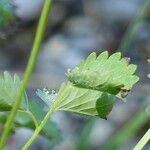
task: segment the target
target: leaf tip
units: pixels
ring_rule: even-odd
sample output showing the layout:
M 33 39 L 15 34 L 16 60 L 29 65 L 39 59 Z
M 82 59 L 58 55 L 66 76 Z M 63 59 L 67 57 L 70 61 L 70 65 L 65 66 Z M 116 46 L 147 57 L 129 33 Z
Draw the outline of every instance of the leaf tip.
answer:
M 108 51 L 104 51 L 100 54 L 99 55 L 97 58 L 97 60 L 106 59 L 108 59 L 109 54 Z

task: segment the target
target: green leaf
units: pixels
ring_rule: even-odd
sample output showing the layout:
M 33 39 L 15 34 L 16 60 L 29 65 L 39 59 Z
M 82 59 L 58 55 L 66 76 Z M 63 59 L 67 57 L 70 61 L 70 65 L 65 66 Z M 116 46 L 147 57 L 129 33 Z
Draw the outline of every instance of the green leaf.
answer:
M 34 123 L 33 123 L 31 119 L 28 115 L 28 112 L 27 114 L 24 110 L 24 112 L 17 112 L 17 116 L 16 114 L 15 119 L 12 127 L 11 128 L 11 134 L 15 133 L 15 129 L 18 128 L 23 127 L 31 129 L 35 129 Z M 6 112 L 4 114 L 3 112 L 0 116 L 0 124 L 4 126 L 7 120 L 9 114 Z
M 34 131 L 36 128 L 36 127 L 30 115 L 31 112 L 36 119 L 39 124 L 43 119 L 46 113 L 44 113 L 40 107 L 35 103 L 33 102 L 29 102 L 30 109 L 30 113 L 28 109 L 28 111 L 18 111 L 13 124 L 11 133 L 14 133 L 16 128 L 22 128 L 22 127 L 30 129 Z M 48 139 L 51 143 L 53 142 L 57 142 L 59 141 L 61 137 L 60 138 L 60 133 L 56 125 L 56 124 L 49 120 L 40 133 L 40 135 L 41 135 Z M 8 113 L 4 113 L 0 115 L 0 123 L 3 125 L 5 125 L 8 115 Z M 31 111 L 32 109 L 32 113 Z
M 132 87 L 139 79 L 134 73 L 136 69 L 136 65 L 128 64 L 129 58 L 121 58 L 121 53 L 115 53 L 108 58 L 108 51 L 105 51 L 96 58 L 96 53 L 90 54 L 88 58 L 80 63 L 79 66 L 72 70 L 67 72 L 67 76 L 70 82 L 62 85 L 57 97 L 56 98 L 53 107 L 55 107 L 55 111 L 59 110 L 73 112 L 79 114 L 93 116 L 98 116 L 102 118 L 106 119 L 108 115 L 111 111 L 114 103 L 115 102 L 114 97 L 116 96 L 122 98 L 126 97 Z M 45 95 L 39 91 L 38 94 L 47 105 L 51 108 L 51 98 L 49 98 L 47 94 Z
M 11 0 L 0 0 L 0 28 L 5 27 L 12 23 L 15 19 L 15 7 L 11 4 Z
M 45 117 L 46 113 L 42 111 L 42 108 L 41 108 L 36 104 L 33 102 L 28 101 L 26 94 L 26 92 L 22 98 L 22 102 L 19 109 L 20 109 L 17 113 L 17 114 L 14 121 L 14 127 L 19 127 L 17 128 L 24 127 L 34 130 L 36 128 L 33 120 L 30 115 L 32 113 L 33 117 L 34 116 L 38 123 L 40 123 L 43 119 Z M 11 76 L 8 72 L 4 72 L 4 76 L 0 76 L 0 111 L 10 111 L 12 107 L 19 89 L 21 84 L 21 82 L 18 76 L 15 74 L 13 79 Z M 60 135 L 58 129 L 57 129 L 55 124 L 49 120 L 42 130 L 40 134 L 49 139 L 53 141 L 57 141 L 60 139 Z M 9 115 L 5 113 L 5 115 L 0 117 L 0 121 L 3 125 L 5 123 L 8 116 Z M 15 130 L 15 128 L 12 129 Z
M 75 86 L 83 88 L 97 90 L 102 92 L 106 92 L 111 94 L 116 95 L 120 92 L 125 91 L 130 91 L 132 87 L 139 79 L 134 73 L 136 69 L 136 65 L 132 64 L 128 65 L 127 60 L 123 58 L 121 60 L 121 53 L 115 53 L 109 57 L 107 51 L 106 51 L 102 53 L 96 58 L 96 53 L 94 53 L 90 54 L 88 58 L 80 63 L 79 66 L 72 70 L 71 71 L 69 70 L 66 74 L 70 82 L 72 82 Z
M 19 78 L 15 73 L 14 78 L 12 78 L 10 74 L 8 72 L 4 72 L 4 75 L 2 76 L 0 76 L 0 111 L 10 111 L 12 107 L 14 102 L 20 86 L 21 84 L 21 82 Z M 26 110 L 27 108 L 28 98 L 27 100 L 26 92 L 22 98 L 22 102 L 19 109 Z
M 56 109 L 57 110 L 73 112 L 79 114 L 91 116 L 98 116 L 105 119 L 110 112 L 113 106 L 114 102 L 114 96 L 111 95 L 106 93 L 101 92 L 94 90 L 87 89 L 75 87 L 71 83 L 67 83 L 62 85 L 57 97 L 56 101 L 59 101 L 57 106 Z
M 30 117 L 28 112 L 26 111 L 18 111 L 15 118 L 15 125 L 19 127 L 25 127 L 34 128 L 35 126 L 35 125 L 31 118 Z M 32 124 L 30 127 L 30 123 L 32 122 Z
M 37 89 L 36 94 L 43 100 L 45 104 L 49 106 L 51 109 L 51 106 L 53 105 L 55 98 L 56 100 L 57 95 L 58 94 L 54 92 L 56 91 L 52 90 L 51 94 L 49 94 L 49 91 L 44 88 L 42 92 L 40 89 Z

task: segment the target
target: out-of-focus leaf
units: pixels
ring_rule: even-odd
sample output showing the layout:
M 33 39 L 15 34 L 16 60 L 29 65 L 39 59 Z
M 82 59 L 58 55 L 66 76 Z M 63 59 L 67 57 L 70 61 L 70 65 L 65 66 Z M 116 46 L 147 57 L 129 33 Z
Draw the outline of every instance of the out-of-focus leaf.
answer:
M 76 144 L 76 149 L 79 150 L 89 150 L 90 148 L 89 147 L 90 141 L 90 137 L 92 129 L 93 129 L 96 122 L 96 121 L 95 117 L 93 120 L 93 118 L 87 122 L 83 128 L 83 129 L 78 140 Z
M 3 126 L 4 126 L 6 122 L 8 117 L 7 113 L 4 113 L 0 114 L 0 123 L 2 126 L 0 126 L 2 128 L 3 128 Z M 15 129 L 12 125 L 10 132 L 10 133 L 14 133 L 15 131 Z M 3 129 L 1 129 L 1 130 L 2 130 Z
M 0 111 L 10 111 L 12 107 L 14 102 L 15 102 L 16 96 L 20 87 L 21 83 L 20 79 L 19 78 L 15 73 L 14 78 L 12 78 L 10 74 L 8 72 L 4 72 L 4 75 L 2 76 L 0 76 Z M 25 93 L 22 98 L 22 102 L 19 109 L 26 110 L 28 106 L 27 107 L 28 101 L 28 97 L 27 99 L 26 93 Z
M 12 23 L 14 21 L 15 17 L 14 9 L 15 9 L 11 2 L 11 0 L 0 0 L 0 28 L 5 27 Z
M 117 131 L 110 139 L 109 137 L 109 139 L 101 149 L 104 150 L 120 150 L 123 144 L 124 144 L 128 141 L 133 137 L 134 137 L 137 132 L 144 126 L 144 124 L 150 121 L 150 117 L 149 116 L 145 111 L 146 110 L 142 110 L 138 111 L 126 124 L 125 123 L 123 127 L 118 130 Z
M 61 136 L 60 135 L 60 131 L 58 129 L 56 124 L 50 120 L 48 120 L 48 121 L 42 130 L 40 134 L 46 137 L 51 141 L 55 141 L 53 142 L 60 140 Z M 30 103 L 29 101 L 29 109 L 35 117 L 39 124 L 41 121 L 42 121 L 46 114 L 47 113 L 41 110 L 43 109 L 39 107 L 35 102 L 31 101 Z
M 18 111 L 14 121 L 14 123 L 12 127 L 12 133 L 14 133 L 16 128 L 22 128 L 22 127 L 30 129 L 34 131 L 36 128 L 36 127 L 33 120 L 32 119 L 29 113 L 32 113 L 39 124 L 43 119 L 46 113 L 44 113 L 40 107 L 35 103 L 33 102 L 29 102 L 29 110 L 25 111 Z M 48 139 L 51 143 L 54 142 L 58 142 L 60 139 L 61 138 L 60 133 L 56 125 L 56 124 L 49 120 L 40 133 L 40 135 L 41 135 Z M 4 125 L 7 119 L 8 115 L 8 113 L 2 113 L 4 114 L 0 115 L 0 122 L 3 126 Z M 31 110 L 30 111 L 30 112 L 27 111 Z

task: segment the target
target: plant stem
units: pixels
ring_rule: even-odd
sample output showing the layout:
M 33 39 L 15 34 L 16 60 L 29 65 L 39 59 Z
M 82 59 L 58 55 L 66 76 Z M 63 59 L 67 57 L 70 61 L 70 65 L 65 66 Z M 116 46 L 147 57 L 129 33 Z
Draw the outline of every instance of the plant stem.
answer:
M 9 134 L 11 125 L 12 125 L 14 118 L 17 112 L 17 111 L 22 99 L 22 97 L 27 86 L 29 82 L 30 78 L 31 75 L 35 65 L 36 59 L 38 55 L 39 49 L 41 44 L 44 31 L 46 26 L 46 22 L 49 12 L 49 11 L 51 4 L 52 0 L 45 0 L 43 8 L 39 22 L 38 26 L 37 31 L 33 45 L 30 57 L 25 71 L 23 81 L 20 88 L 17 97 L 16 95 L 16 100 L 11 111 L 6 123 L 4 127 L 4 130 L 1 138 L 0 145 L 0 150 L 2 150 L 5 144 Z
M 103 150 L 110 150 L 117 149 L 121 149 L 121 146 L 124 144 L 134 136 L 139 130 L 140 129 L 142 128 L 144 124 L 146 124 L 149 120 L 150 119 L 148 114 L 146 114 L 145 110 L 140 110 L 121 128 L 110 138 L 108 142 L 106 142 L 105 146 L 104 144 Z
M 30 111 L 26 111 L 26 112 L 30 117 L 34 123 L 36 128 L 37 126 L 38 128 L 38 123 L 35 117 Z
M 147 16 L 150 9 L 150 0 L 146 0 L 146 1 L 138 16 L 133 20 L 134 21 L 130 23 L 129 27 L 128 27 L 126 32 L 125 33 L 125 34 L 122 39 L 120 43 L 117 51 L 121 51 L 123 55 L 126 53 L 127 49 L 133 38 L 134 32 L 137 27 L 146 17 Z
M 35 127 L 38 127 L 38 123 L 35 117 L 31 112 L 27 110 L 28 111 L 18 110 L 18 112 L 26 113 L 32 120 L 34 123 Z
M 141 150 L 146 144 L 150 139 L 150 128 L 141 139 L 134 148 L 133 150 Z
M 50 117 L 56 110 L 59 104 L 59 103 L 64 95 L 65 95 L 67 89 L 65 89 L 67 88 L 63 89 L 62 93 L 57 97 L 53 105 L 50 109 L 49 111 L 44 118 L 41 123 L 36 129 L 31 137 L 27 142 L 22 149 L 23 150 L 27 150 L 36 138 L 42 129 L 46 124 Z
M 53 110 L 54 107 L 51 109 L 50 110 L 46 115 L 41 123 L 36 129 L 34 132 L 34 134 L 32 136 L 24 146 L 22 149 L 23 150 L 27 150 L 36 138 L 37 137 L 39 133 L 45 125 L 52 114 L 55 110 L 54 108 Z

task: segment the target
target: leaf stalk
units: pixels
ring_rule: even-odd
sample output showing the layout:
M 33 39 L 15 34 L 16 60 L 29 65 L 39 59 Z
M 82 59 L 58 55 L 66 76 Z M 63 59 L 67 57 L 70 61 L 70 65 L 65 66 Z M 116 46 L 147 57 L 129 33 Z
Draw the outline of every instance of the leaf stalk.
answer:
M 35 38 L 31 52 L 29 60 L 25 71 L 23 81 L 20 88 L 17 97 L 16 95 L 16 100 L 11 111 L 6 123 L 4 127 L 4 132 L 3 130 L 2 136 L 0 142 L 0 150 L 2 150 L 6 142 L 9 135 L 10 129 L 16 114 L 19 107 L 20 106 L 23 94 L 29 83 L 30 78 L 33 71 L 38 54 L 39 50 L 42 40 L 46 25 L 47 19 L 49 12 L 52 1 L 53 0 L 45 0 L 41 15 L 38 26 Z

